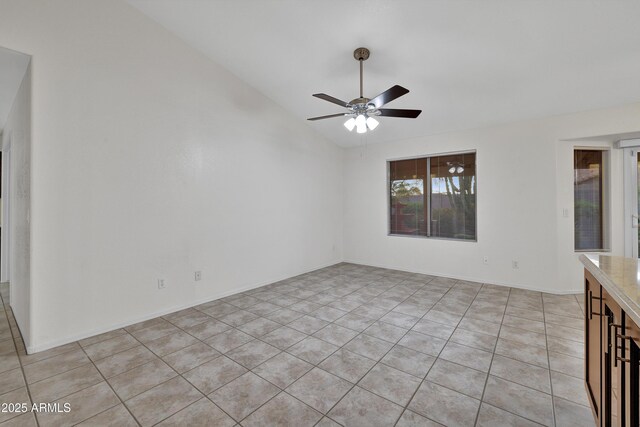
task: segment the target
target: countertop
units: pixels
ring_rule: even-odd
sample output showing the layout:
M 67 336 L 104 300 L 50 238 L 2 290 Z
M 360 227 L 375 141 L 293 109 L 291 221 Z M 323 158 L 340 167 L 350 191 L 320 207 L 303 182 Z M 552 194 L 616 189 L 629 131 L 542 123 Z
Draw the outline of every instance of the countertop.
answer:
M 586 268 L 616 301 L 627 314 L 636 324 L 640 326 L 640 264 L 637 259 L 605 255 L 583 255 L 579 258 Z

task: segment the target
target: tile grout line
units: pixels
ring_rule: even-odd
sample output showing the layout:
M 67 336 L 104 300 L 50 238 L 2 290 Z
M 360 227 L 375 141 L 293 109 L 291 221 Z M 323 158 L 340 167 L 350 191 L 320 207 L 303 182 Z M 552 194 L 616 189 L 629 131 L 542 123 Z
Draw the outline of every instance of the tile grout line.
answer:
M 480 402 L 476 416 L 474 422 L 474 426 L 476 426 L 478 422 L 482 405 L 484 402 L 484 397 L 489 379 L 491 375 L 491 369 L 493 366 L 493 360 L 495 356 L 495 351 L 497 347 L 500 337 L 500 333 L 504 322 L 504 318 L 511 296 L 511 288 L 509 288 L 505 309 L 502 316 L 501 320 L 500 325 L 492 353 L 491 359 L 485 380 L 482 393 L 480 398 Z
M 544 297 L 542 297 L 542 301 L 543 317 L 545 325 L 545 338 L 547 361 L 549 365 L 549 381 L 551 396 L 551 401 L 552 413 L 553 425 L 557 427 L 557 423 L 555 409 L 555 397 L 553 391 L 552 370 L 549 353 L 549 347 L 547 330 L 546 317 L 545 305 L 544 301 Z
M 34 403 L 24 369 L 24 366 L 16 345 L 14 332 L 9 320 L 9 316 L 8 312 L 5 308 L 5 317 L 8 323 L 12 342 L 16 357 L 18 358 L 19 368 L 21 371 L 25 389 L 30 400 L 32 404 Z M 37 426 L 40 426 L 40 423 L 37 414 L 32 414 Z M 5 307 L 4 298 L 0 294 L 0 302 L 2 302 L 3 307 Z M 19 337 L 22 341 L 24 346 L 24 341 L 18 327 Z M 21 415 L 6 420 L 8 421 L 16 418 Z M 12 314 L 15 322 L 15 316 L 12 310 Z M 16 322 L 16 328 L 17 326 L 17 320 Z

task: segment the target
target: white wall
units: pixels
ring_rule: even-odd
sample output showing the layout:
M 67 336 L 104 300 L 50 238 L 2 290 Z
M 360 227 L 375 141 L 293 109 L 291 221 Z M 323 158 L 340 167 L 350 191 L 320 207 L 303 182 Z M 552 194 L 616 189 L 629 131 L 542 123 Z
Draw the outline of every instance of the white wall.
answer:
M 461 132 L 456 132 L 346 150 L 345 157 L 344 241 L 346 261 L 472 280 L 561 293 L 580 291 L 582 268 L 573 249 L 573 150 L 575 146 L 611 146 L 607 139 L 588 141 L 562 141 L 569 138 L 581 138 L 640 130 L 640 103 L 620 108 L 567 115 Z M 388 236 L 388 215 L 386 161 L 391 159 L 473 149 L 477 150 L 477 220 L 478 242 L 469 242 Z M 623 256 L 622 205 L 622 179 L 621 152 L 613 151 L 611 158 L 611 205 L 612 253 Z M 569 208 L 570 218 L 562 217 L 562 208 Z M 512 260 L 519 261 L 519 269 L 512 269 Z M 483 264 L 483 256 L 489 256 L 489 265 Z
M 31 70 L 28 66 L 15 97 L 1 136 L 3 156 L 2 184 L 3 200 L 8 201 L 10 223 L 2 225 L 2 249 L 3 253 L 2 278 L 7 281 L 6 271 L 10 271 L 11 286 L 10 291 L 10 303 L 16 319 L 25 336 L 25 346 L 30 344 L 32 322 L 30 304 L 31 293 L 30 238 L 30 217 L 31 187 L 30 183 L 31 129 Z M 7 197 L 8 184 L 12 189 Z M 7 260 L 6 253 L 12 253 L 11 257 Z
M 342 259 L 342 150 L 315 133 L 311 128 L 125 3 L 118 1 L 3 1 L 0 16 L 0 45 L 32 55 L 32 175 L 31 330 L 27 331 L 29 351 L 37 351 L 206 300 L 338 262 Z M 157 278 L 165 278 L 168 288 L 157 290 Z M 194 270 L 202 270 L 202 282 L 193 282 Z

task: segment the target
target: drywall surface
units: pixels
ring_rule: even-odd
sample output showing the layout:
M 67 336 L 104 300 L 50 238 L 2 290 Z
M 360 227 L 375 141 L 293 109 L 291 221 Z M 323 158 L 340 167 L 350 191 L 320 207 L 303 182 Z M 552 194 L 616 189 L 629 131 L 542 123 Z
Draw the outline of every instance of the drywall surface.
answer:
M 639 131 L 640 103 L 620 108 L 573 114 L 482 129 L 443 134 L 385 144 L 364 146 L 346 150 L 344 168 L 345 191 L 344 208 L 344 224 L 345 260 L 365 264 L 559 293 L 576 292 L 582 289 L 582 269 L 573 245 L 573 148 L 587 145 L 611 148 L 611 141 L 564 141 L 570 139 Z M 400 158 L 477 149 L 477 242 L 388 236 L 387 161 Z M 617 255 L 623 255 L 622 202 L 622 153 L 612 148 L 610 171 L 610 200 L 611 252 Z M 563 217 L 563 209 L 568 209 L 569 217 Z M 518 261 L 518 269 L 512 267 L 513 260 Z M 488 263 L 482 261 L 486 255 Z
M 3 256 L 2 280 L 11 280 L 10 293 L 10 303 L 17 322 L 24 335 L 25 346 L 30 344 L 32 322 L 31 297 L 31 252 L 30 229 L 31 185 L 30 183 L 31 169 L 31 70 L 28 66 L 9 112 L 2 135 L 3 167 L 3 193 L 11 188 L 10 195 L 3 194 L 3 200 L 9 201 L 8 224 L 3 224 L 2 235 L 2 250 L 13 255 L 8 259 Z M 10 158 L 11 168 L 6 167 Z M 10 271 L 10 278 L 6 275 Z
M 32 316 L 29 351 L 37 351 L 153 316 L 338 262 L 342 259 L 342 150 L 316 133 L 311 128 L 123 1 L 3 1 L 0 16 L 0 45 L 33 55 L 31 262 Z M 202 281 L 194 282 L 194 271 L 202 271 Z M 166 289 L 158 290 L 158 279 L 165 279 Z

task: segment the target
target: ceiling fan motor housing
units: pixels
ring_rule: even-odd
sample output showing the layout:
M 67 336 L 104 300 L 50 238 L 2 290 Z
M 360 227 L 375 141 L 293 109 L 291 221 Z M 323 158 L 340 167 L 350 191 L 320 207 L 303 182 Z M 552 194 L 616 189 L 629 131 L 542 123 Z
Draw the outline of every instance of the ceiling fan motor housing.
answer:
M 368 59 L 370 55 L 370 51 L 366 48 L 362 47 L 358 47 L 360 48 L 355 49 L 353 55 L 355 59 L 359 61 L 363 59 L 363 61 Z

